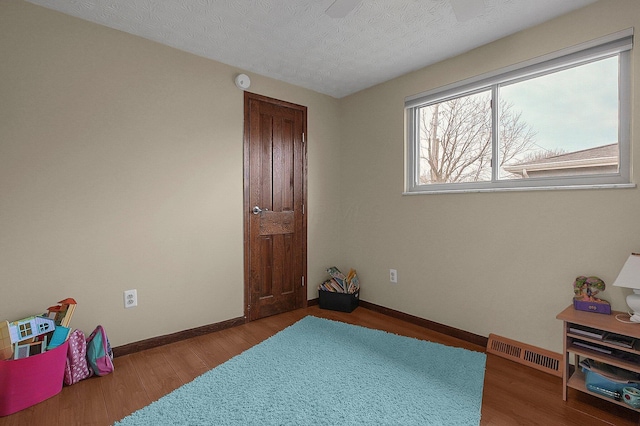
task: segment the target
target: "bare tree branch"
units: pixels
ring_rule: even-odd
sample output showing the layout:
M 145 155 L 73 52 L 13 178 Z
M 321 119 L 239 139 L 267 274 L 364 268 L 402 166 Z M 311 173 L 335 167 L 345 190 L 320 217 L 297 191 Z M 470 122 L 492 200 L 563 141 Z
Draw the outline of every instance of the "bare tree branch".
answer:
M 491 179 L 492 136 L 490 92 L 483 92 L 453 99 L 420 109 L 420 159 L 422 165 L 420 179 L 421 184 L 486 181 Z M 527 153 L 533 151 L 535 133 L 527 123 L 523 122 L 520 112 L 514 111 L 511 104 L 501 103 L 499 114 L 499 162 L 500 166 L 521 158 Z

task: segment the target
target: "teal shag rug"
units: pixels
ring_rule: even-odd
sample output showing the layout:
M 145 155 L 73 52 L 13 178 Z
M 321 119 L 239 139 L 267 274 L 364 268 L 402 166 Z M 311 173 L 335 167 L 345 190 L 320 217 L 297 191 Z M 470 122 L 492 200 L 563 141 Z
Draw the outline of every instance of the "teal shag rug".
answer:
M 340 425 L 453 425 L 468 426 L 479 425 L 486 358 L 485 354 L 311 316 L 307 316 L 291 326 L 116 423 L 121 426 L 142 425 L 325 425 L 329 426 Z

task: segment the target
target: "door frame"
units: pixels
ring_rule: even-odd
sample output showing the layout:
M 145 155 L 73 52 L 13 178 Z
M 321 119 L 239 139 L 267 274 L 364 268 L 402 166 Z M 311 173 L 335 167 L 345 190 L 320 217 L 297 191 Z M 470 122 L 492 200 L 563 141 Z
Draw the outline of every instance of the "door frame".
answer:
M 251 302 L 250 281 L 250 220 L 251 215 L 250 196 L 250 135 L 251 131 L 250 124 L 250 100 L 257 100 L 279 106 L 300 110 L 302 114 L 302 130 L 303 161 L 302 168 L 303 172 L 302 183 L 303 210 L 302 217 L 302 245 L 304 252 L 302 256 L 302 274 L 303 284 L 298 287 L 302 301 L 302 309 L 308 306 L 307 285 L 307 215 L 308 211 L 307 204 L 307 107 L 245 91 L 244 94 L 243 157 L 243 204 L 244 212 L 243 216 L 244 276 L 244 316 L 245 322 L 250 322 L 250 306 Z

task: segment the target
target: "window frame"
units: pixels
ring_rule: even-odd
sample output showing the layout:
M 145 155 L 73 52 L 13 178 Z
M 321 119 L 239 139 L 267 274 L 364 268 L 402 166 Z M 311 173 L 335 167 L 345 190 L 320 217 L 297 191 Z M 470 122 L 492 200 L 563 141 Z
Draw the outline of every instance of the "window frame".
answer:
M 631 122 L 631 53 L 633 45 L 633 29 L 629 28 L 600 38 L 488 73 L 477 76 L 405 98 L 406 146 L 405 183 L 405 194 L 467 192 L 484 192 L 518 190 L 581 189 L 635 187 L 631 180 L 630 134 Z M 498 179 L 498 155 L 492 155 L 492 177 L 490 181 L 449 183 L 419 184 L 419 152 L 420 148 L 418 108 L 485 90 L 491 90 L 493 100 L 498 99 L 499 86 L 542 76 L 603 59 L 613 56 L 619 56 L 618 91 L 619 96 L 618 111 L 618 134 L 619 164 L 617 173 L 555 177 L 538 177 L 523 179 Z M 492 108 L 492 153 L 498 153 L 498 108 Z

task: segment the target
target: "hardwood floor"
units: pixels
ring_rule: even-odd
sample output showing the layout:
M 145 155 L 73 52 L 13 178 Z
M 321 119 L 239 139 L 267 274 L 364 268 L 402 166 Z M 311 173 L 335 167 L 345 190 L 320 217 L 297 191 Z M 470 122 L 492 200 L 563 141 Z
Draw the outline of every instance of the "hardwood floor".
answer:
M 186 383 L 203 373 L 269 337 L 307 315 L 312 315 L 388 331 L 394 333 L 484 352 L 484 348 L 431 330 L 360 307 L 350 314 L 324 310 L 313 306 L 308 308 L 259 320 L 228 329 L 116 358 L 114 372 L 108 376 L 91 378 L 64 388 L 61 393 L 41 403 L 10 416 L 0 417 L 0 426 L 19 425 L 109 425 Z M 640 424 L 637 413 L 570 389 L 568 401 L 562 401 L 562 381 L 556 377 L 488 353 L 483 397 L 481 426 L 522 425 L 616 425 L 623 426 Z

